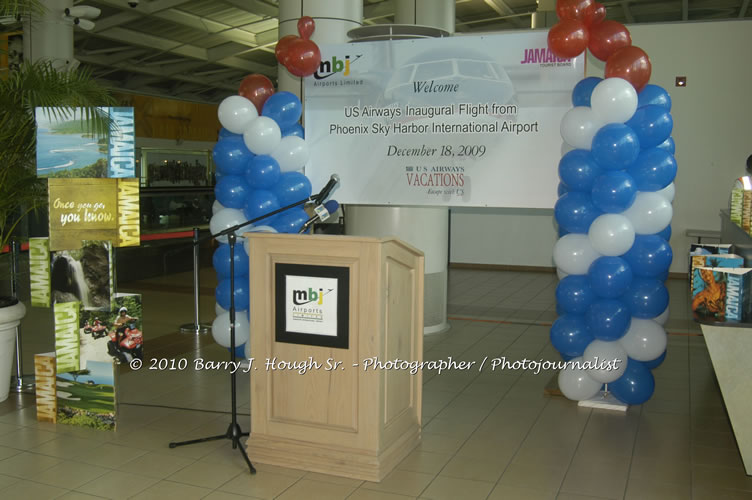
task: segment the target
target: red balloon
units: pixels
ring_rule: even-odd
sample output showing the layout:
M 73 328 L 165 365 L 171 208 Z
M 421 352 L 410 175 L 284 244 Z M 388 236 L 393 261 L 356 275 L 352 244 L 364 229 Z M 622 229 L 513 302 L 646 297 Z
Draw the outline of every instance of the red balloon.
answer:
M 599 60 L 606 61 L 610 55 L 621 48 L 629 46 L 632 44 L 630 33 L 624 25 L 618 22 L 611 20 L 607 20 L 593 25 L 589 28 L 590 36 L 588 47 L 593 55 Z
M 650 60 L 647 54 L 641 48 L 634 46 L 621 47 L 616 51 L 607 59 L 604 74 L 605 78 L 618 77 L 629 81 L 638 93 L 649 81 L 652 68 Z
M 583 21 L 564 19 L 555 25 L 549 30 L 548 37 L 548 45 L 551 51 L 557 56 L 563 58 L 572 58 L 577 56 L 583 52 L 588 46 L 588 31 Z
M 560 20 L 568 19 L 573 20 L 584 20 L 585 12 L 594 2 L 594 0 L 558 0 L 556 4 L 556 11 Z
M 290 42 L 287 48 L 288 55 L 285 66 L 289 72 L 296 76 L 301 77 L 312 75 L 319 67 L 321 60 L 321 54 L 319 48 L 313 41 L 299 38 Z
M 242 81 L 239 88 L 239 95 L 243 96 L 251 101 L 257 109 L 259 115 L 261 115 L 263 105 L 270 96 L 274 94 L 275 90 L 273 84 L 269 78 L 260 74 L 252 74 L 245 77 Z
M 303 16 L 298 20 L 297 27 L 300 37 L 307 40 L 311 37 L 315 29 L 315 21 L 311 17 L 307 16 Z
M 606 7 L 598 2 L 593 2 L 584 12 L 583 20 L 588 27 L 601 22 L 605 19 L 606 15 Z
M 287 35 L 279 39 L 275 48 L 275 55 L 279 63 L 285 66 L 288 53 L 287 49 L 290 43 L 294 40 L 298 39 L 299 37 L 292 35 Z

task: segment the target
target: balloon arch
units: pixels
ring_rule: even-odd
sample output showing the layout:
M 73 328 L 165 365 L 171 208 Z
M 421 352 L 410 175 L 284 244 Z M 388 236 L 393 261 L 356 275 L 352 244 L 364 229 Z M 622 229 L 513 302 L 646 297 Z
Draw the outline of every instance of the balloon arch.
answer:
M 561 121 L 561 134 L 565 144 L 559 167 L 559 195 L 554 212 L 560 236 L 554 248 L 554 259 L 560 279 L 556 292 L 558 318 L 550 330 L 551 342 L 568 364 L 559 374 L 559 387 L 565 396 L 576 401 L 595 397 L 607 383 L 607 390 L 625 404 L 642 404 L 652 396 L 655 384 L 651 370 L 661 364 L 666 355 L 667 335 L 663 326 L 668 318 L 669 293 L 665 285 L 673 255 L 670 245 L 672 205 L 677 167 L 672 133 L 671 100 L 665 89 L 648 83 L 652 67 L 646 52 L 633 45 L 629 31 L 620 23 L 605 19 L 606 7 L 592 0 L 558 0 L 556 8 L 560 21 L 548 31 L 548 47 L 557 57 L 572 58 L 588 49 L 594 57 L 605 62 L 605 78 L 589 77 L 580 81 L 571 93 L 573 106 Z M 617 359 L 622 361 L 616 366 L 607 363 Z

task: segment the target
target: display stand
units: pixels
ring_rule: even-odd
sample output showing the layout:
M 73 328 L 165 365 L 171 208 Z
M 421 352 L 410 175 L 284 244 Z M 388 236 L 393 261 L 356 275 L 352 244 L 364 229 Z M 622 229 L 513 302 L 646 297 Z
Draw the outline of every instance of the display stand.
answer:
M 248 233 L 250 248 L 251 348 L 255 361 L 251 374 L 251 432 L 247 451 L 252 461 L 371 481 L 379 481 L 420 443 L 422 376 L 417 364 L 423 360 L 423 298 L 424 254 L 397 239 L 318 235 L 306 236 Z M 397 364 L 374 366 L 374 361 Z M 337 310 L 329 309 L 336 296 Z

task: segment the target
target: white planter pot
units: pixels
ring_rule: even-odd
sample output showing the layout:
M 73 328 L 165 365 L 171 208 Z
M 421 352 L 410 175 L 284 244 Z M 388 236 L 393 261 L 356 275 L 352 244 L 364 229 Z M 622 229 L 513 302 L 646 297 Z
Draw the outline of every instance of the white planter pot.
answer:
M 21 318 L 25 315 L 26 309 L 23 303 L 19 302 L 14 305 L 0 308 L 0 402 L 5 401 L 8 397 L 15 353 L 16 328 L 20 323 Z

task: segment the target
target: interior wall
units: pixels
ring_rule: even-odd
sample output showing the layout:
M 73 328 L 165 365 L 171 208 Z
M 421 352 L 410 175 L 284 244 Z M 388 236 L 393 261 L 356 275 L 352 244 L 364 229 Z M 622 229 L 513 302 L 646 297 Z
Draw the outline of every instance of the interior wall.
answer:
M 649 53 L 653 68 L 650 82 L 666 88 L 672 97 L 672 111 L 678 168 L 671 243 L 674 254 L 671 272 L 684 272 L 687 268 L 687 248 L 692 239 L 684 234 L 689 229 L 720 230 L 719 210 L 726 206 L 731 186 L 736 178 L 744 174 L 746 158 L 752 153 L 750 122 L 752 115 L 752 94 L 748 91 L 752 73 L 748 51 L 752 44 L 752 20 L 640 25 L 628 26 L 634 44 Z M 467 263 L 553 267 L 552 252 L 556 237 L 552 210 L 479 209 L 451 209 L 450 262 Z M 602 76 L 604 63 L 589 56 L 587 76 Z M 675 87 L 675 76 L 687 76 L 687 87 Z M 552 175 L 557 175 L 557 165 L 551 165 Z

